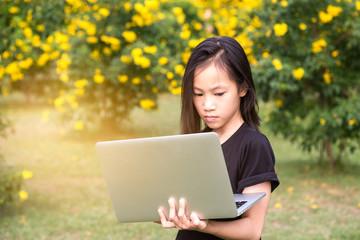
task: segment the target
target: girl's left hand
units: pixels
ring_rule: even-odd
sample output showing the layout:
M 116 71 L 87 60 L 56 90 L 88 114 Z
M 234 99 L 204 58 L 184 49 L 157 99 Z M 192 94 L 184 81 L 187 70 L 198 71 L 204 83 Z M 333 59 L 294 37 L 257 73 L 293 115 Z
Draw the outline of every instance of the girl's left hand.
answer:
M 196 213 L 192 212 L 189 218 L 186 214 L 186 206 L 185 199 L 181 198 L 179 201 L 179 207 L 178 211 L 176 206 L 175 199 L 171 198 L 170 198 L 168 202 L 169 202 L 169 217 L 166 216 L 164 209 L 160 208 L 159 207 L 158 211 L 161 221 L 163 228 L 175 228 L 175 227 L 180 230 L 204 230 L 207 226 L 208 220 L 200 220 Z

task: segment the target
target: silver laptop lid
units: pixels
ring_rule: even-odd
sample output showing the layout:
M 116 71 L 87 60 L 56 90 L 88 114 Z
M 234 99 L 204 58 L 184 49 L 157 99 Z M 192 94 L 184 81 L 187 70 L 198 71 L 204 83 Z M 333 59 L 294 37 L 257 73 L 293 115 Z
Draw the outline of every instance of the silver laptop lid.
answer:
M 231 187 L 219 139 L 216 133 L 193 134 L 126 140 L 103 142 L 96 143 L 96 148 L 108 188 L 117 217 L 120 222 L 130 222 L 159 221 L 157 209 L 161 206 L 167 210 L 169 197 L 177 199 L 184 197 L 188 203 L 187 210 L 188 215 L 194 210 L 202 219 L 237 217 L 237 212 Z

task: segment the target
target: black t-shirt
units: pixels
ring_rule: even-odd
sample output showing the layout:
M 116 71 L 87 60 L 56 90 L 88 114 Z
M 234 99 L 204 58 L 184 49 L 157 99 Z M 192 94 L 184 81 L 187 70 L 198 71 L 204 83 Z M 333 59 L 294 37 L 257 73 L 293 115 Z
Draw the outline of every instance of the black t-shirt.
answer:
M 268 139 L 261 133 L 252 129 L 248 124 L 244 123 L 227 141 L 222 144 L 222 148 L 233 192 L 236 193 L 241 193 L 245 188 L 264 182 L 271 181 L 271 192 L 280 184 L 274 169 L 275 161 L 275 157 Z M 205 239 L 203 240 L 222 239 L 215 236 L 195 231 L 184 230 L 180 230 L 175 240 L 189 240 L 194 239 L 198 240 Z M 235 218 L 233 219 L 225 219 L 228 221 L 234 220 L 239 218 Z

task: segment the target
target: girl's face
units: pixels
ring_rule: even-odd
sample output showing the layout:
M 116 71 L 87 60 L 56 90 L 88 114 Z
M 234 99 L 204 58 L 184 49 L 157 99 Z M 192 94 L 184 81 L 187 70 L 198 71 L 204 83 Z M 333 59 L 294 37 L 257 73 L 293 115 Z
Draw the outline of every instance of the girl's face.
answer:
M 240 97 L 245 96 L 247 90 L 239 91 L 235 81 L 231 80 L 226 72 L 220 68 L 216 67 L 212 62 L 210 65 L 195 71 L 195 74 L 193 88 L 193 101 L 197 111 L 201 118 L 205 121 L 206 125 L 215 131 L 220 137 L 232 134 L 240 127 L 243 122 L 240 110 Z

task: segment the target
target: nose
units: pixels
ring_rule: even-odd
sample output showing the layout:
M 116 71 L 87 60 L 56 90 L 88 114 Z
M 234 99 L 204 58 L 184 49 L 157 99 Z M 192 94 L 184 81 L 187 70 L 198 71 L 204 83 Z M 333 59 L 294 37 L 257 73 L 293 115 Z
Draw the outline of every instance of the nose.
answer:
M 203 105 L 203 109 L 206 111 L 212 111 L 216 109 L 215 103 L 214 102 L 212 98 L 208 97 L 206 97 Z

